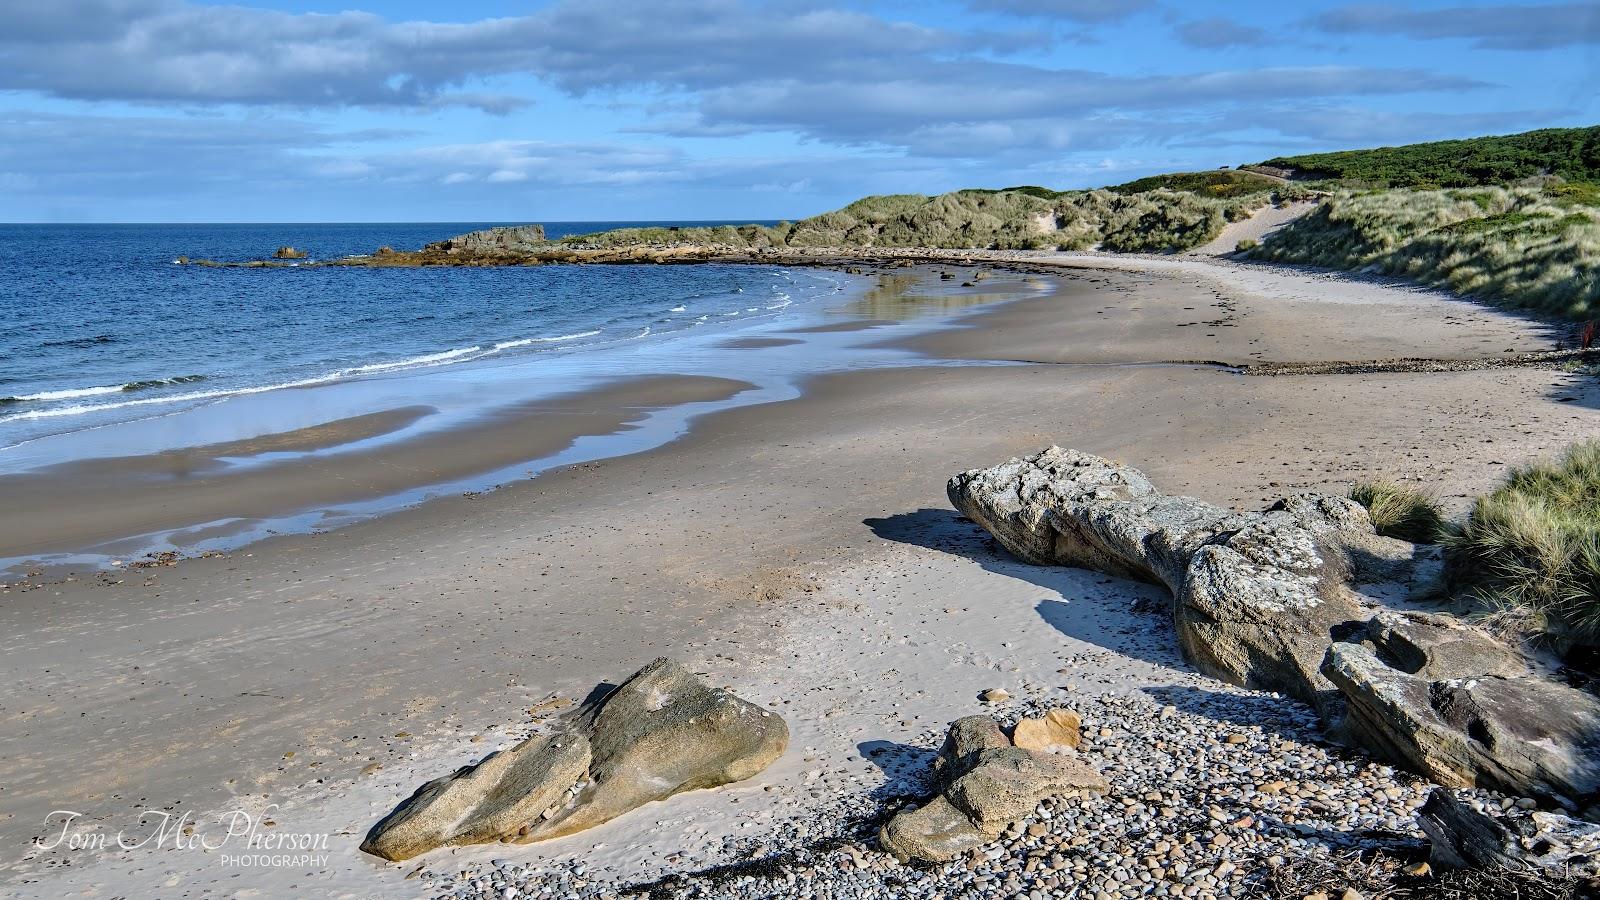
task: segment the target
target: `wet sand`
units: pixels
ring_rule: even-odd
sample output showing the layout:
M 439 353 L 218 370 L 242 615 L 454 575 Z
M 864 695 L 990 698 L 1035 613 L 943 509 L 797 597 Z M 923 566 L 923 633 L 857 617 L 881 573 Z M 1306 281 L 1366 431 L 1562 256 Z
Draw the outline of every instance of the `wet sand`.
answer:
M 558 470 L 474 498 L 450 497 L 326 534 L 277 538 L 222 558 L 186 561 L 171 569 L 15 585 L 0 593 L 0 676 L 13 688 L 0 703 L 1 876 L 24 896 L 65 896 L 75 892 L 189 895 L 250 887 L 278 897 L 294 883 L 322 894 L 417 896 L 421 887 L 353 849 L 368 826 L 420 783 L 512 740 L 547 715 L 552 696 L 570 701 L 664 653 L 680 657 L 758 702 L 776 702 L 823 685 L 863 685 L 855 648 L 820 661 L 807 654 L 811 624 L 846 630 L 860 584 L 917 584 L 917 604 L 936 604 L 929 566 L 950 517 L 942 486 L 949 474 L 1059 442 L 1139 465 L 1166 490 L 1252 508 L 1294 489 L 1336 490 L 1370 475 L 1413 477 L 1455 499 L 1489 486 L 1507 465 L 1600 433 L 1600 391 L 1590 379 L 1539 370 L 1249 378 L 1205 367 L 1122 365 L 1196 354 L 1207 344 L 1174 345 L 1171 324 L 1195 298 L 1181 280 L 1134 274 L 1137 295 L 1073 289 L 985 313 L 934 339 L 949 356 L 1027 358 L 1056 347 L 1051 364 L 992 367 L 914 367 L 816 377 L 799 400 L 710 414 L 681 439 L 657 450 Z M 795 755 L 749 786 L 675 799 L 554 845 L 443 853 L 426 862 L 444 870 L 476 853 L 536 860 L 621 852 L 656 859 L 709 845 L 716 829 L 806 803 L 801 758 L 826 735 L 841 754 L 859 738 L 897 735 L 859 705 L 928 690 L 924 647 L 967 646 L 958 692 L 904 716 L 978 710 L 967 688 L 1018 651 L 1015 635 L 917 607 L 916 641 L 891 648 L 886 635 L 871 670 L 876 693 L 850 690 L 823 709 L 797 708 Z M 334 834 L 332 859 L 312 871 L 238 871 L 186 851 L 85 856 L 28 849 L 52 809 L 74 809 L 109 827 L 144 805 L 207 811 L 273 804 L 283 827 Z M 1382 335 L 1369 332 L 1364 305 L 1317 304 L 1292 336 L 1265 335 L 1284 351 L 1338 344 L 1367 359 L 1431 327 L 1442 351 L 1470 353 L 1484 338 L 1535 341 L 1521 321 L 1437 298 L 1414 299 Z M 935 585 L 963 609 L 1006 603 L 1005 629 L 1026 628 L 1031 620 L 1010 607 L 1088 585 L 1016 586 L 1016 572 L 971 564 Z M 1214 281 L 1244 322 L 1294 318 L 1292 301 Z M 1147 315 L 1098 332 L 1084 351 L 1070 337 L 1098 308 L 1136 298 Z M 1112 616 L 1150 589 L 1094 578 L 1097 611 Z M 1066 652 L 1049 630 L 1024 634 L 1027 653 Z M 1113 682 L 1124 669 L 1112 652 L 1095 665 Z M 738 815 L 684 824 L 739 799 Z M 1489 317 L 1468 329 L 1437 325 L 1456 315 Z M 1035 332 L 1057 316 L 1068 322 L 1053 338 Z
M 30 510 L 27 516 L 0 517 L 0 559 L 89 550 L 110 553 L 138 544 L 127 539 L 165 530 L 208 526 L 214 532 L 304 510 L 368 501 L 497 471 L 559 452 L 581 436 L 613 434 L 658 409 L 690 403 L 724 400 L 752 386 L 732 380 L 694 376 L 645 376 L 598 389 L 508 407 L 467 426 L 367 448 L 241 467 L 231 461 L 275 453 L 309 453 L 380 436 L 424 418 L 428 409 L 406 408 L 348 419 L 296 431 L 145 456 L 93 459 L 0 478 L 0 508 Z

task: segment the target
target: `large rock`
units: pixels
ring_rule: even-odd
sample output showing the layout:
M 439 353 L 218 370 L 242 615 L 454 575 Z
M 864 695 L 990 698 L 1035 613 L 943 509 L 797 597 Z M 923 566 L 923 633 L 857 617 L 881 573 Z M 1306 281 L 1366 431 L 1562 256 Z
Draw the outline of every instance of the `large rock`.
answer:
M 776 760 L 787 746 L 788 731 L 780 716 L 720 689 L 709 688 L 678 663 L 658 658 L 582 715 L 592 753 L 587 786 L 548 822 L 529 833 L 525 840 L 538 840 L 576 832 L 598 825 L 641 805 L 686 791 L 714 787 L 751 778 Z
M 553 735 L 536 737 L 423 787 L 371 830 L 361 849 L 390 860 L 403 860 L 438 847 L 504 841 L 537 841 L 588 829 L 644 804 L 683 792 L 735 782 L 754 776 L 780 756 L 787 744 L 788 730 L 779 716 L 722 690 L 706 686 L 684 667 L 667 659 L 657 659 L 600 700 L 585 706 Z
M 1088 453 L 1052 447 L 1031 456 L 954 476 L 946 488 L 955 507 L 990 531 L 1009 550 L 1030 563 L 1076 566 L 1164 584 L 1175 595 L 1174 619 L 1185 654 L 1201 670 L 1234 683 L 1286 693 L 1314 704 L 1327 715 L 1336 714 L 1337 696 L 1319 669 L 1327 647 L 1343 631 L 1357 626 L 1366 617 L 1359 599 L 1345 587 L 1347 572 L 1344 544 L 1376 538 L 1363 508 L 1347 499 L 1312 495 L 1292 498 L 1263 513 L 1236 513 L 1193 498 L 1162 495 L 1141 472 Z
M 513 839 L 526 834 L 583 779 L 590 761 L 590 742 L 580 734 L 565 732 L 551 736 L 536 736 L 445 777 L 427 783 L 372 829 L 360 849 L 389 860 L 405 860 L 441 846 L 476 844 Z
M 1410 766 L 1442 785 L 1488 787 L 1519 796 L 1547 798 L 1579 811 L 1600 793 L 1600 698 L 1559 683 L 1534 677 L 1473 676 L 1432 679 L 1388 665 L 1371 646 L 1341 642 L 1330 647 L 1323 670 L 1348 700 L 1345 732 L 1359 744 Z
M 952 724 L 934 767 L 940 792 L 919 807 L 899 812 L 880 829 L 880 846 L 903 861 L 945 862 L 996 839 L 1008 826 L 1027 817 L 1046 798 L 1100 794 L 1107 790 L 1106 781 L 1091 767 L 1074 757 L 1036 752 L 1013 746 L 992 718 L 971 715 Z
M 1418 822 L 1431 841 L 1433 863 L 1444 867 L 1507 868 L 1592 879 L 1600 876 L 1600 825 L 1553 813 L 1512 808 L 1492 815 L 1476 809 L 1447 789 L 1435 789 L 1418 814 Z
M 547 243 L 544 227 L 538 224 L 527 225 L 502 227 L 471 232 L 428 245 L 427 249 L 455 253 L 504 253 L 523 252 L 539 248 Z

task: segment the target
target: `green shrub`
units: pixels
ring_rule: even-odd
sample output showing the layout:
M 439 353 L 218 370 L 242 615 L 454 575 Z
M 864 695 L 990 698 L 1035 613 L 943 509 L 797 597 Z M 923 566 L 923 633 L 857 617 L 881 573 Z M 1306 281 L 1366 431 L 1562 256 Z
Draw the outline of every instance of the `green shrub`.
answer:
M 1417 543 L 1435 543 L 1448 532 L 1448 525 L 1435 498 L 1425 490 L 1385 480 L 1356 483 L 1348 497 L 1366 508 L 1373 525 L 1379 534 Z
M 1452 582 L 1499 608 L 1527 612 L 1564 643 L 1594 645 L 1600 637 L 1600 441 L 1589 441 L 1572 446 L 1557 462 L 1536 464 L 1513 470 L 1498 489 L 1477 500 L 1461 533 L 1448 541 Z
M 1246 253 L 1255 249 L 1259 246 L 1259 242 L 1255 239 L 1245 238 L 1236 243 L 1235 251 L 1241 253 Z
M 1545 129 L 1518 134 L 1276 158 L 1260 165 L 1293 170 L 1305 175 L 1397 187 L 1456 187 L 1513 183 L 1525 179 L 1554 175 L 1573 182 L 1600 182 L 1600 125 L 1581 128 Z

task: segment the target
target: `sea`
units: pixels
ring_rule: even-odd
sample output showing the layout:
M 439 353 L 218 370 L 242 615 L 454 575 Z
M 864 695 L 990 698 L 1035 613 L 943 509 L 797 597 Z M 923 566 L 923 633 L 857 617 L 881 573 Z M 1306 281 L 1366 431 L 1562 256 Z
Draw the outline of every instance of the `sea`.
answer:
M 759 319 L 837 291 L 840 277 L 769 266 L 629 266 L 383 269 L 346 268 L 238 269 L 178 265 L 178 256 L 235 261 L 269 258 L 278 246 L 293 246 L 320 260 L 370 252 L 383 245 L 407 249 L 501 222 L 360 224 L 0 225 L 0 425 L 0 449 L 52 435 L 171 413 L 240 395 L 503 359 L 569 356 L 718 324 Z M 550 238 L 627 226 L 720 224 L 696 222 L 544 222 Z

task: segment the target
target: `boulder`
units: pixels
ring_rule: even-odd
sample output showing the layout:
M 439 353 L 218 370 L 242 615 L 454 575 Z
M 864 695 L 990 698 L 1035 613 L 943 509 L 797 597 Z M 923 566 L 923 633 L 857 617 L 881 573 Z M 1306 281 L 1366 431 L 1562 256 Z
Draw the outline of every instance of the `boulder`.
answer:
M 1600 877 L 1600 825 L 1549 812 L 1525 810 L 1517 806 L 1491 814 L 1478 810 L 1447 789 L 1435 789 L 1417 815 L 1419 824 L 1430 840 L 1432 861 L 1441 867 L 1533 870 L 1559 876 L 1574 876 L 1590 879 Z
M 985 716 L 970 716 L 953 723 L 933 767 L 940 792 L 919 807 L 904 809 L 884 824 L 879 835 L 881 847 L 903 861 L 945 862 L 996 839 L 1008 826 L 1031 815 L 1039 803 L 1046 798 L 1104 793 L 1109 786 L 1093 768 L 1073 757 L 1041 753 L 1013 746 L 995 721 Z
M 280 246 L 274 251 L 273 258 L 282 260 L 301 259 L 308 257 L 305 252 L 291 246 Z
M 1340 642 L 1330 647 L 1323 670 L 1348 701 L 1345 733 L 1365 747 L 1415 769 L 1442 785 L 1488 787 L 1518 796 L 1546 798 L 1579 810 L 1600 792 L 1600 698 L 1543 678 L 1490 675 L 1433 679 L 1389 666 L 1372 647 Z
M 1376 537 L 1363 507 L 1343 498 L 1306 495 L 1287 499 L 1263 513 L 1236 513 L 1193 498 L 1162 495 L 1141 472 L 1091 454 L 1052 446 L 1034 455 L 954 476 L 946 489 L 957 509 L 990 531 L 1009 550 L 1028 562 L 1074 566 L 1163 584 L 1174 594 L 1174 620 L 1185 655 L 1203 672 L 1245 686 L 1283 692 L 1314 704 L 1327 715 L 1336 715 L 1337 697 L 1319 669 L 1326 649 L 1338 633 L 1365 618 L 1360 601 L 1346 588 L 1345 541 Z
M 1076 749 L 1081 745 L 1081 716 L 1070 710 L 1058 708 L 1050 710 L 1042 717 L 1020 719 L 1013 729 L 1012 742 L 1015 746 L 1028 750 L 1046 752 L 1061 747 Z
M 787 746 L 788 730 L 778 715 L 720 689 L 709 688 L 680 664 L 660 658 L 638 672 L 600 702 L 580 713 L 592 751 L 587 784 L 566 807 L 524 838 L 538 840 L 573 833 L 598 825 L 641 805 L 679 793 L 737 782 L 755 776 L 779 757 Z
M 404 860 L 438 847 L 504 841 L 537 841 L 588 829 L 644 804 L 690 790 L 713 787 L 754 777 L 782 754 L 789 735 L 780 716 L 719 689 L 708 687 L 681 665 L 663 658 L 649 664 L 602 698 L 584 706 L 552 734 L 533 738 L 424 786 L 370 831 L 361 849 L 389 860 Z
M 581 734 L 566 732 L 557 735 L 532 737 L 510 749 L 493 753 L 476 765 L 464 767 L 452 775 L 427 783 L 373 828 L 361 846 L 362 851 L 393 861 L 405 860 L 438 847 L 495 842 L 523 836 L 583 779 L 590 761 L 590 744 Z

